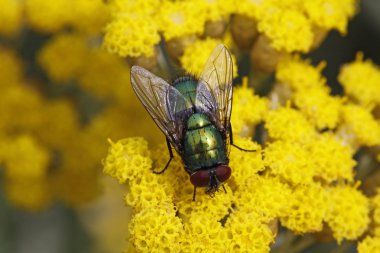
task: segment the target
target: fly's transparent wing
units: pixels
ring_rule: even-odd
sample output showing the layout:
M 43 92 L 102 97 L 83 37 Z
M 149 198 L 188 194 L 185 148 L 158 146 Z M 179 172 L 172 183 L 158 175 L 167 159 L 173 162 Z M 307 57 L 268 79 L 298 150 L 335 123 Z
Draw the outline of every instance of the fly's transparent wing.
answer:
M 207 62 L 201 75 L 199 83 L 197 88 L 196 105 L 201 110 L 207 112 L 215 117 L 217 125 L 222 130 L 228 131 L 230 122 L 232 103 L 232 91 L 233 69 L 232 59 L 228 50 L 224 45 L 220 44 L 213 51 Z
M 182 130 L 183 125 L 176 116 L 186 109 L 186 100 L 179 91 L 162 79 L 143 68 L 134 65 L 131 69 L 131 81 L 133 89 L 144 106 L 160 129 L 169 139 L 178 152 L 180 150 Z

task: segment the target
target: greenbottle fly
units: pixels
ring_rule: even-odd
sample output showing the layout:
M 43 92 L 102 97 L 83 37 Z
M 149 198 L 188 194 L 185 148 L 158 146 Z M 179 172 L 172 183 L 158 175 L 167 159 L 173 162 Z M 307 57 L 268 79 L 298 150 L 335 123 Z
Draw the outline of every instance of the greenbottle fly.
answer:
M 231 175 L 231 170 L 229 166 L 228 151 L 229 144 L 243 151 L 254 151 L 241 148 L 234 144 L 230 120 L 232 105 L 232 96 L 233 66 L 231 56 L 228 50 L 224 45 L 220 44 L 214 49 L 205 66 L 199 80 L 189 76 L 178 77 L 171 85 L 161 78 L 138 66 L 132 66 L 131 71 L 131 83 L 136 94 L 161 131 L 165 134 L 170 157 L 163 170 L 154 173 L 161 174 L 166 170 L 173 158 L 172 148 L 173 146 L 182 159 L 185 169 L 190 176 L 190 180 L 194 187 L 193 200 L 195 200 L 196 187 L 207 187 L 206 192 L 212 196 L 222 186 L 225 191 L 223 184 Z

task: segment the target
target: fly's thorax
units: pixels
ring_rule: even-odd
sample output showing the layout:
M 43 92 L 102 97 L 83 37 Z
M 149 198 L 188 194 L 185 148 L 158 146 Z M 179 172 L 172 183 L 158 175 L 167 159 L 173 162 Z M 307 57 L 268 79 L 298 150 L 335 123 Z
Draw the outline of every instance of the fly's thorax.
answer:
M 183 159 L 186 167 L 190 172 L 200 168 L 211 167 L 220 164 L 228 163 L 226 152 L 225 142 L 220 133 L 205 114 L 195 113 L 189 117 L 186 123 L 186 129 L 183 141 L 184 152 L 183 153 Z
M 193 107 L 196 97 L 196 92 L 198 81 L 193 78 L 194 77 L 189 76 L 186 76 L 178 78 L 173 82 L 173 86 L 187 99 L 188 103 L 188 107 Z
M 188 119 L 186 125 L 187 130 L 193 130 L 203 128 L 207 126 L 211 125 L 211 123 L 207 115 L 199 113 L 193 113 Z

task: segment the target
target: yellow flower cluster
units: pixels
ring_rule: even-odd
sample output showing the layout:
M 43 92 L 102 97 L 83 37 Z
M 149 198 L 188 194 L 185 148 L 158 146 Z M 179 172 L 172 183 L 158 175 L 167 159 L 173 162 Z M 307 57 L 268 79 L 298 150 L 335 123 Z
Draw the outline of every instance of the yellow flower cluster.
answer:
M 51 203 L 52 195 L 49 183 L 46 177 L 47 170 L 49 169 L 50 164 L 50 155 L 48 150 L 40 145 L 31 135 L 21 135 L 13 138 L 1 138 L 2 140 L 0 144 L 0 160 L 4 166 L 5 170 L 4 172 L 6 180 L 5 189 L 9 200 L 16 206 L 25 209 L 33 211 L 41 210 Z
M 220 1 L 192 0 L 187 1 L 143 1 L 113 0 L 108 5 L 111 19 L 107 26 L 104 44 L 107 49 L 122 56 L 152 56 L 153 48 L 160 40 L 158 33 L 162 34 L 162 38 L 167 41 L 193 36 L 208 37 L 207 26 L 212 22 L 222 22 L 218 24 L 221 31 L 225 30 L 231 14 L 246 16 L 254 26 L 248 29 L 257 30 L 265 37 L 269 38 L 270 46 L 275 50 L 289 53 L 294 52 L 307 52 L 318 44 L 327 32 L 332 29 L 339 29 L 343 34 L 346 30 L 348 20 L 355 14 L 356 6 L 356 0 L 347 0 L 343 1 L 333 0 L 311 0 L 306 2 L 297 0 L 286 1 L 272 0 L 252 1 L 246 0 L 236 3 L 232 0 Z M 238 34 L 247 32 L 237 28 Z M 245 24 L 238 24 L 242 27 L 249 28 Z M 145 17 L 149 15 L 149 22 Z M 234 39 L 240 36 L 236 35 Z
M 38 61 L 40 65 L 44 68 L 51 79 L 56 82 L 66 82 L 70 81 L 80 74 L 81 70 L 84 66 L 87 61 L 88 51 L 89 50 L 86 42 L 85 37 L 79 34 L 59 34 L 59 35 L 50 40 L 42 49 L 39 53 L 38 57 Z
M 164 174 L 156 175 L 152 173 L 152 169 L 159 170 L 165 165 L 168 155 L 165 149 L 159 148 L 153 156 L 160 157 L 153 167 L 147 144 L 142 138 L 127 138 L 111 144 L 109 154 L 104 162 L 104 172 L 128 183 L 130 190 L 125 199 L 128 204 L 133 206 L 135 213 L 132 219 L 130 229 L 130 239 L 137 252 L 177 252 L 181 250 L 188 252 L 196 252 L 200 251 L 215 252 L 231 251 L 240 252 L 251 251 L 254 244 L 255 252 L 269 252 L 269 244 L 274 240 L 274 235 L 270 229 L 269 224 L 270 218 L 264 220 L 257 214 L 261 213 L 260 208 L 264 205 L 267 211 L 274 205 L 279 205 L 271 199 L 265 200 L 264 194 L 260 199 L 264 201 L 259 207 L 245 203 L 245 200 L 235 196 L 246 192 L 254 193 L 254 187 L 261 184 L 243 183 L 238 178 L 246 175 L 246 180 L 251 181 L 246 166 L 250 167 L 260 162 L 260 153 L 254 153 L 248 156 L 242 155 L 241 151 L 231 152 L 231 166 L 235 163 L 234 172 L 238 177 L 226 187 L 227 194 L 216 193 L 215 198 L 210 198 L 208 194 L 198 189 L 195 202 L 191 201 L 193 188 L 183 167 L 177 157 Z M 250 141 L 237 139 L 239 143 L 250 143 L 249 148 L 256 145 Z M 245 205 L 250 207 L 237 208 L 230 214 L 230 210 L 234 205 L 238 206 Z M 268 186 L 266 192 L 271 191 L 272 187 Z M 277 195 L 284 204 L 285 199 Z M 253 208 L 255 213 L 249 211 Z M 282 188 L 278 188 L 279 194 Z M 221 219 L 227 219 L 221 223 Z M 233 189 L 238 190 L 236 194 Z
M 341 128 L 345 129 L 359 122 L 373 122 L 368 127 L 370 134 L 357 130 L 356 136 L 369 135 L 359 145 L 370 145 L 375 139 L 376 122 L 370 112 L 339 97 L 331 96 L 321 73 L 321 65 L 314 67 L 307 61 L 302 60 L 298 57 L 286 58 L 280 65 L 279 85 L 287 86 L 292 90 L 288 95 L 295 107 L 290 102 L 276 109 L 270 109 L 268 100 L 256 96 L 251 89 L 247 87 L 247 79 L 243 79 L 243 86 L 235 88 L 232 122 L 235 132 L 245 134 L 247 129 L 251 128 L 263 121 L 268 132 L 268 137 L 264 148 L 249 140 L 235 135 L 235 143 L 239 146 L 256 150 L 256 153 L 246 153 L 231 147 L 229 164 L 234 172 L 225 186 L 227 193 L 217 193 L 213 199 L 198 189 L 196 201 L 191 201 L 193 189 L 177 155 L 165 173 L 160 175 L 153 174 L 152 170 L 158 171 L 164 167 L 168 159 L 168 155 L 164 146 L 152 152 L 147 148 L 147 143 L 141 138 L 124 139 L 112 144 L 104 164 L 104 172 L 116 178 L 122 183 L 127 183 L 130 189 L 125 199 L 126 203 L 134 208 L 135 213 L 132 220 L 136 219 L 165 215 L 165 226 L 160 233 L 168 229 L 173 232 L 169 240 L 174 240 L 179 235 L 169 252 L 176 252 L 180 241 L 181 249 L 190 252 L 203 249 L 209 251 L 244 251 L 248 245 L 257 244 L 257 252 L 268 252 L 270 244 L 273 240 L 275 231 L 271 226 L 278 221 L 285 227 L 297 234 L 301 234 L 322 231 L 324 224 L 330 228 L 332 237 L 339 243 L 343 240 L 356 240 L 368 229 L 370 208 L 369 200 L 358 188 L 359 182 L 354 182 L 354 167 L 357 163 L 353 158 L 355 147 L 347 144 L 347 139 L 341 134 Z M 148 229 L 136 232 L 137 225 L 130 227 L 131 236 L 130 241 L 137 252 L 163 251 L 167 247 L 166 239 L 159 241 L 151 239 L 158 231 L 153 225 L 151 235 Z M 231 232 L 230 225 L 239 220 L 244 220 L 244 225 L 236 224 L 241 230 L 252 229 L 250 234 Z M 210 231 L 206 234 L 204 227 L 213 227 L 216 232 Z M 344 113 L 353 107 L 360 112 Z M 192 228 L 194 221 L 204 226 Z M 361 115 L 361 109 L 366 112 L 367 118 Z M 248 237 L 257 233 L 261 235 L 256 237 Z M 299 73 L 295 78 L 291 73 Z M 348 115 L 354 119 L 347 120 Z M 224 249 L 220 246 L 224 241 Z M 229 239 L 226 245 L 226 235 Z M 162 238 L 168 237 L 163 233 Z M 196 228 L 197 234 L 192 232 Z

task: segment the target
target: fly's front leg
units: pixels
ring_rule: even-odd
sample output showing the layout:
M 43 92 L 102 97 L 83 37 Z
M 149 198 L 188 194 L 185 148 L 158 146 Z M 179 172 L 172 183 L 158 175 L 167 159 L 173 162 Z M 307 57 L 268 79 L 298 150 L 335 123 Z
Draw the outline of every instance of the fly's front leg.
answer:
M 229 135 L 230 139 L 230 144 L 236 148 L 242 151 L 249 152 L 253 152 L 257 150 L 250 150 L 242 148 L 234 144 L 233 139 L 233 134 L 231 125 L 230 123 L 229 129 L 230 137 Z
M 154 174 L 162 174 L 168 167 L 174 156 L 173 155 L 172 149 L 168 138 L 166 138 L 167 145 L 170 157 L 163 170 L 156 172 L 157 171 L 153 171 Z

